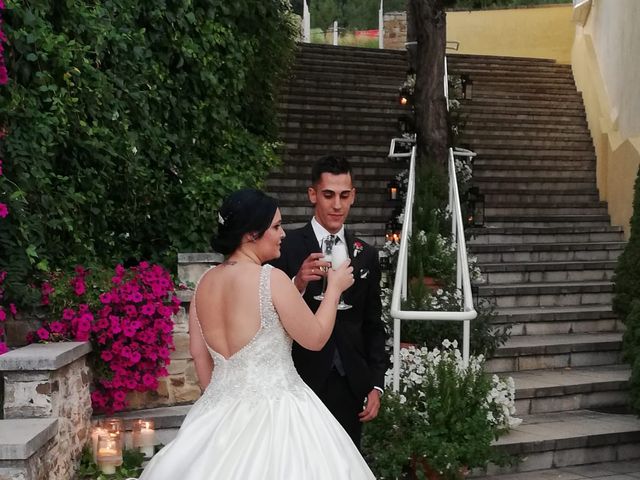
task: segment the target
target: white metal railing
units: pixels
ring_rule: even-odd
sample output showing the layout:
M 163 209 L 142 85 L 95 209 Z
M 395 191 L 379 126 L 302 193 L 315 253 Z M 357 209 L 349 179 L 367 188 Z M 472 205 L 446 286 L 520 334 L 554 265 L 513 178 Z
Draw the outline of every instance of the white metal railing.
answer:
M 463 361 L 468 362 L 470 351 L 470 321 L 478 316 L 474 308 L 469 271 L 463 221 L 455 165 L 455 156 L 476 156 L 473 152 L 461 149 L 448 149 L 449 189 L 449 209 L 452 220 L 452 239 L 456 246 L 456 287 L 462 294 L 462 311 L 449 312 L 437 311 L 414 311 L 402 309 L 402 301 L 407 298 L 407 267 L 408 247 L 412 232 L 412 217 L 415 192 L 415 170 L 416 148 L 415 135 L 411 138 L 394 138 L 391 142 L 389 158 L 410 157 L 408 182 L 404 213 L 404 218 L 391 303 L 390 314 L 393 319 L 393 391 L 399 391 L 400 355 L 400 341 L 401 321 L 454 321 L 463 323 Z M 412 142 L 411 153 L 395 153 L 396 144 Z M 447 66 L 445 57 L 444 76 L 444 93 L 448 109 L 448 89 Z

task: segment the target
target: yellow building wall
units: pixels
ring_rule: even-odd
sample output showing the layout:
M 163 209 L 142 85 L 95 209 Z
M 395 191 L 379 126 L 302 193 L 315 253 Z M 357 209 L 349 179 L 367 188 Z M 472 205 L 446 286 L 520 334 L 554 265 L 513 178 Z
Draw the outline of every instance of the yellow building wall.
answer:
M 447 41 L 460 43 L 457 53 L 526 57 L 554 59 L 560 63 L 571 64 L 571 53 L 574 36 L 574 25 L 572 21 L 572 4 L 567 4 L 534 7 L 475 11 L 447 11 Z
M 572 66 L 578 90 L 582 92 L 588 121 L 597 154 L 597 181 L 601 199 L 607 201 L 612 223 L 623 226 L 627 239 L 630 232 L 629 220 L 633 212 L 633 187 L 640 162 L 640 90 L 637 86 L 640 63 L 631 59 L 636 59 L 640 50 L 640 37 L 637 33 L 636 24 L 640 18 L 640 9 L 637 0 L 594 0 L 586 25 L 576 27 L 575 38 L 572 53 Z

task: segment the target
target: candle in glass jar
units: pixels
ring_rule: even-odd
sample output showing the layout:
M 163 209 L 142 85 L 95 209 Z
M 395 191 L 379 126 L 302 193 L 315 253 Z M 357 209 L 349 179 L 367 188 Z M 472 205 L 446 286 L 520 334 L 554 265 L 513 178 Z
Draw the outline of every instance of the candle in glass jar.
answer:
M 154 423 L 152 420 L 137 420 L 133 426 L 132 439 L 134 448 L 138 448 L 148 458 L 152 457 L 154 453 L 155 438 Z
M 94 463 L 97 463 L 98 439 L 100 435 L 105 435 L 107 432 L 103 428 L 99 427 L 94 427 L 92 431 L 91 437 L 92 443 L 92 451 L 93 459 Z
M 106 474 L 114 474 L 116 471 L 116 467 L 122 464 L 123 460 L 122 455 L 122 450 L 120 440 L 120 436 L 115 434 L 107 433 L 102 435 L 98 435 L 97 458 L 97 463 L 100 470 Z

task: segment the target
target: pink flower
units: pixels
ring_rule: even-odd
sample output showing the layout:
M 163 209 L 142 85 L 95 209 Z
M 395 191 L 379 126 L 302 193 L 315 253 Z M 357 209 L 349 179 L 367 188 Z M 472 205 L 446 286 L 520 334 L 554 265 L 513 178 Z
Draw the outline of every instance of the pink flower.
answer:
M 142 382 L 145 387 L 150 389 L 154 389 L 157 388 L 158 383 L 156 378 L 152 375 L 148 373 L 147 373 L 143 375 Z
M 9 308 L 10 311 L 13 316 L 17 315 L 17 309 L 14 303 L 10 303 Z
M 67 308 L 68 309 L 64 309 L 62 316 L 63 320 L 70 321 L 74 318 L 75 318 L 75 311 L 71 309 Z
M 99 296 L 99 298 L 102 304 L 107 304 L 111 303 L 111 294 L 108 292 L 104 293 Z
M 141 312 L 145 315 L 153 315 L 153 314 L 155 311 L 155 307 L 153 304 L 149 303 L 146 304 L 141 307 Z
M 65 326 L 61 322 L 55 321 L 49 325 L 49 327 L 52 333 L 63 333 L 65 329 Z
M 101 353 L 101 357 L 105 362 L 109 362 L 113 359 L 113 355 L 110 351 L 106 350 L 103 350 Z
M 47 340 L 49 337 L 50 336 L 49 331 L 42 327 L 38 329 L 36 333 L 41 340 Z
M 8 347 L 7 347 L 6 343 L 0 341 L 0 355 L 1 355 L 9 351 Z
M 6 320 L 6 314 L 3 308 L 1 306 L 0 308 L 0 322 Z
M 0 217 L 2 218 L 6 218 L 8 215 L 8 209 L 6 204 L 4 203 L 0 203 Z M 1 79 L 0 77 L 0 81 L 1 83 Z

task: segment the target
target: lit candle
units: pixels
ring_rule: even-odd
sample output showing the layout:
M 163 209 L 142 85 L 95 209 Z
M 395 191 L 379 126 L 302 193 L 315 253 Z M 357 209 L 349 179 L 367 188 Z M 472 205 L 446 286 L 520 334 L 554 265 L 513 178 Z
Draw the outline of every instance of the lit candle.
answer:
M 112 474 L 116 473 L 116 467 L 122 464 L 123 460 L 122 455 L 122 450 L 120 440 L 120 436 L 111 433 L 107 433 L 102 435 L 98 435 L 97 462 L 99 469 L 106 474 Z
M 97 463 L 98 439 L 100 435 L 104 435 L 108 432 L 102 428 L 98 427 L 94 427 L 92 431 L 91 437 L 92 443 L 92 451 L 93 459 L 94 463 Z
M 397 198 L 397 191 L 398 191 L 397 187 L 391 187 L 390 192 L 391 198 L 392 200 L 396 200 Z
M 146 458 L 152 457 L 154 453 L 155 438 L 154 423 L 152 420 L 138 420 L 133 424 L 132 440 L 134 448 L 138 448 L 144 454 Z

